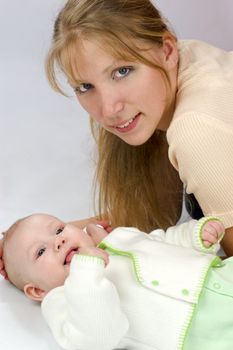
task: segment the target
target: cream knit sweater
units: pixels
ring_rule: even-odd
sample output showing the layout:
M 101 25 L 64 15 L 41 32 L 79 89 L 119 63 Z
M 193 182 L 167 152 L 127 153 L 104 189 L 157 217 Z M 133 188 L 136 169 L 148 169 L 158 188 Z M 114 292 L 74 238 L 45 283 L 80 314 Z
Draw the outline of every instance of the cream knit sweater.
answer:
M 227 52 L 202 42 L 196 41 L 181 41 L 179 45 L 180 61 L 178 75 L 178 88 L 175 114 L 167 132 L 169 147 L 169 157 L 172 164 L 179 172 L 181 180 L 187 187 L 187 192 L 195 195 L 205 215 L 213 215 L 221 218 L 226 228 L 233 226 L 233 52 Z

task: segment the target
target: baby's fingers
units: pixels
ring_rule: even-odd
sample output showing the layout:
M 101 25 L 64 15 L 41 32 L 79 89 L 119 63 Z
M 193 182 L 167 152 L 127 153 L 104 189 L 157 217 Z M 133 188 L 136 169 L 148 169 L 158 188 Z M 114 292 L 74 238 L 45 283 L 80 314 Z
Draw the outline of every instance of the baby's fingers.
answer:
M 79 254 L 83 254 L 88 255 L 95 256 L 103 258 L 103 259 L 105 263 L 105 267 L 109 262 L 109 256 L 107 252 L 99 248 L 95 247 L 81 247 L 83 248 L 79 248 Z
M 219 221 L 208 221 L 203 227 L 202 232 L 202 236 L 203 244 L 207 247 L 211 246 L 213 244 L 217 243 L 223 236 L 224 232 L 224 228 L 223 224 Z
M 209 221 L 206 225 L 205 230 L 211 234 L 216 237 L 217 240 L 219 240 L 223 237 L 225 229 L 223 223 L 219 221 Z

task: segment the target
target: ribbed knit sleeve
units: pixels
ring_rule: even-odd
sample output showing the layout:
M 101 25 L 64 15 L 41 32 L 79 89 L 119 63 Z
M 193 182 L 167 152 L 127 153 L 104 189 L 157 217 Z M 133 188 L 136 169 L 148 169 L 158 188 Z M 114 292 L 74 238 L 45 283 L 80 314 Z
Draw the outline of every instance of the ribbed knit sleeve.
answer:
M 218 219 L 214 217 L 204 217 L 199 220 L 190 220 L 181 224 L 171 227 L 170 227 L 165 231 L 161 229 L 157 229 L 153 231 L 148 235 L 156 240 L 162 241 L 166 243 L 187 248 L 192 248 L 198 251 L 208 254 L 208 253 L 212 254 L 216 254 L 220 247 L 219 242 L 213 244 L 209 247 L 205 247 L 201 238 L 203 226 L 210 221 L 217 221 Z
M 167 137 L 169 145 L 169 158 L 174 167 L 178 170 L 181 179 L 185 186 L 188 193 L 193 193 L 201 206 L 205 216 L 217 216 L 222 220 L 226 228 L 233 226 L 233 52 L 228 52 L 199 41 L 184 41 L 179 44 L 179 53 L 178 88 L 176 98 L 176 106 L 173 119 L 167 131 Z
M 70 350 L 109 350 L 115 348 L 128 330 L 128 321 L 124 313 L 122 312 L 119 297 L 115 287 L 104 275 L 104 263 L 101 258 L 89 256 L 75 255 L 72 260 L 70 270 L 70 274 L 66 281 L 64 286 L 56 288 L 48 293 L 42 303 L 42 312 L 57 342 L 62 348 Z
M 175 121 L 170 131 L 169 138 L 170 142 L 169 155 L 171 162 L 179 172 L 182 181 L 186 186 L 187 193 L 193 193 L 198 201 L 202 209 L 205 216 L 216 216 L 220 218 L 224 224 L 226 228 L 233 226 L 233 127 L 229 126 L 203 114 L 188 113 Z

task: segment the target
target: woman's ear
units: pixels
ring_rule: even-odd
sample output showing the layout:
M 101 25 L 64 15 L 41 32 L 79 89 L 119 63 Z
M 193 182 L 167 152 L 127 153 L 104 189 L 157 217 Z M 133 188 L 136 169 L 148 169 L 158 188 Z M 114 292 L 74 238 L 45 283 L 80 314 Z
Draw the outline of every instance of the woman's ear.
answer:
M 165 34 L 163 38 L 163 47 L 162 47 L 164 58 L 164 63 L 167 70 L 171 70 L 178 67 L 179 56 L 176 39 L 172 36 L 168 34 L 167 35 Z
M 33 300 L 38 301 L 42 301 L 46 293 L 45 291 L 39 288 L 34 286 L 31 284 L 26 284 L 24 287 L 24 292 L 27 297 Z

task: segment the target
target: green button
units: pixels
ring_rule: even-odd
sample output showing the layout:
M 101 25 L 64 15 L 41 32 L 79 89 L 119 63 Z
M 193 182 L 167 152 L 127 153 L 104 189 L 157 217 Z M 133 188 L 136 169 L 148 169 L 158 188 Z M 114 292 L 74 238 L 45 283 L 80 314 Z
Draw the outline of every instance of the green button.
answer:
M 189 290 L 187 289 L 182 289 L 182 294 L 185 295 L 189 295 Z
M 222 286 L 218 283 L 216 281 L 213 285 L 214 288 L 216 289 L 220 289 L 221 287 Z
M 154 280 L 151 282 L 154 287 L 155 285 L 155 287 L 159 285 L 159 282 L 156 280 Z

